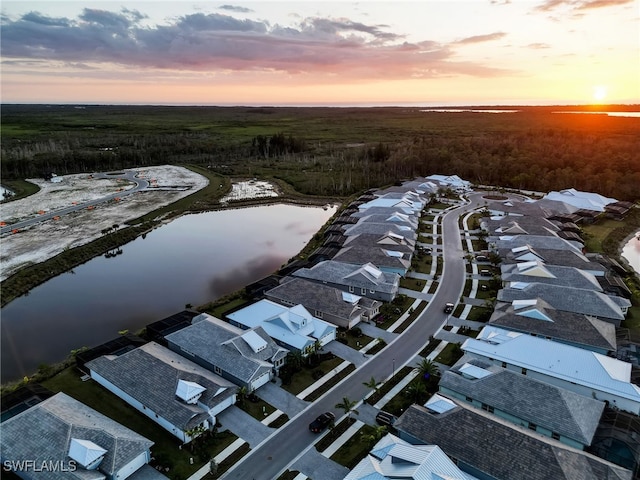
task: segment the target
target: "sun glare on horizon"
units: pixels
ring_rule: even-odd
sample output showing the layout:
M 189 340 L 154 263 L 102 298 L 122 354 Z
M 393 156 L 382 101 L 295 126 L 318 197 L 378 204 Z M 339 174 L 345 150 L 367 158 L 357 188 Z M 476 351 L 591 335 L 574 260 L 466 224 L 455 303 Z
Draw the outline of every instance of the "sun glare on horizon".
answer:
M 598 85 L 593 87 L 593 99 L 595 103 L 602 103 L 605 99 L 607 96 L 607 87 L 602 85 Z

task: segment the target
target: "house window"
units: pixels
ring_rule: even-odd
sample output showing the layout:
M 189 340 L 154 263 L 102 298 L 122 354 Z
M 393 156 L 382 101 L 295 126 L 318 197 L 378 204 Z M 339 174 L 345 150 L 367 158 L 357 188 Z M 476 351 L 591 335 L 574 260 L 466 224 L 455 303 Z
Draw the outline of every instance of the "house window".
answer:
M 364 295 L 366 294 L 366 288 L 361 288 L 361 294 Z
M 215 373 L 219 375 L 222 373 L 221 368 L 217 366 L 214 366 L 214 373 Z
M 527 374 L 527 370 L 526 368 L 522 368 L 521 371 L 522 374 L 525 375 Z
M 466 401 L 471 402 L 473 401 L 472 397 L 467 396 L 465 397 Z
M 507 366 L 506 362 L 502 362 L 501 364 L 502 368 L 506 368 Z
M 369 290 L 370 294 L 375 294 L 375 290 L 370 290 L 372 289 Z
M 354 293 L 354 288 L 353 286 L 349 286 L 349 291 L 350 293 Z
M 556 440 L 560 440 L 560 435 L 556 432 L 552 432 L 552 433 L 551 437 Z
M 315 316 L 318 318 L 323 318 L 323 312 L 315 310 Z
M 494 411 L 494 407 L 491 406 L 483 403 L 482 405 L 482 409 L 490 413 L 493 413 Z
M 537 425 L 533 423 L 529 422 L 528 427 L 531 430 L 536 431 L 537 427 Z

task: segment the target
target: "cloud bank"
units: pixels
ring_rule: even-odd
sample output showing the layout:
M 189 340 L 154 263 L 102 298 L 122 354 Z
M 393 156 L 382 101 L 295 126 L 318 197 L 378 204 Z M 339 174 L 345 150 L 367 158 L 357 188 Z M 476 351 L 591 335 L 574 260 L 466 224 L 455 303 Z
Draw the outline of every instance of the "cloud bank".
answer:
M 358 23 L 345 18 L 329 18 L 311 17 L 297 20 L 296 25 L 284 26 L 217 13 L 195 13 L 178 17 L 165 24 L 152 26 L 142 25 L 147 16 L 136 10 L 123 9 L 117 12 L 86 8 L 75 18 L 50 17 L 34 11 L 14 20 L 4 17 L 1 31 L 2 53 L 4 60 L 60 62 L 66 65 L 114 65 L 143 70 L 152 69 L 203 72 L 279 72 L 295 75 L 303 74 L 328 77 L 380 79 L 415 78 L 460 74 L 476 76 L 492 76 L 506 72 L 477 63 L 452 60 L 457 45 L 500 39 L 506 34 L 500 32 L 470 37 L 448 45 L 433 41 L 407 42 L 401 34 L 390 32 L 387 25 Z M 244 7 L 225 5 L 218 8 L 228 11 L 246 13 Z

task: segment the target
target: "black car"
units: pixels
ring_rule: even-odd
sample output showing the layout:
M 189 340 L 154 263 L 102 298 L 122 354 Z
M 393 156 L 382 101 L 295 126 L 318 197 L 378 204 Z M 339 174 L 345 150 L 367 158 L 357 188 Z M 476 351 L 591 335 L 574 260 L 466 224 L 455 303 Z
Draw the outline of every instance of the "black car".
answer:
M 331 412 L 325 412 L 319 416 L 312 422 L 309 425 L 309 430 L 314 433 L 319 433 L 323 431 L 328 425 L 335 421 L 335 415 Z
M 387 412 L 381 411 L 376 415 L 376 421 L 379 425 L 384 426 L 393 426 L 397 418 L 393 415 Z
M 445 313 L 449 313 L 453 312 L 454 308 L 454 304 L 452 303 L 448 303 L 445 305 L 444 312 Z

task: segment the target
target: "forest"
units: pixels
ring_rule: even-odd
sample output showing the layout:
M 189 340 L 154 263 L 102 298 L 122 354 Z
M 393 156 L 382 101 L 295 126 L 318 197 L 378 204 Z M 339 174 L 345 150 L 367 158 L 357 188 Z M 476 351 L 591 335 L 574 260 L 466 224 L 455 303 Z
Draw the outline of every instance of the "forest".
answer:
M 169 164 L 190 164 L 204 166 L 217 173 L 234 177 L 276 178 L 289 184 L 301 194 L 340 197 L 419 176 L 434 174 L 456 174 L 478 185 L 493 185 L 546 192 L 571 187 L 633 202 L 640 198 L 640 118 L 612 116 L 601 113 L 556 113 L 584 110 L 588 107 L 499 107 L 514 112 L 496 113 L 432 111 L 402 107 L 355 108 L 106 106 L 94 105 L 2 105 L 0 171 L 3 181 L 75 173 Z M 613 105 L 601 109 L 621 110 Z

